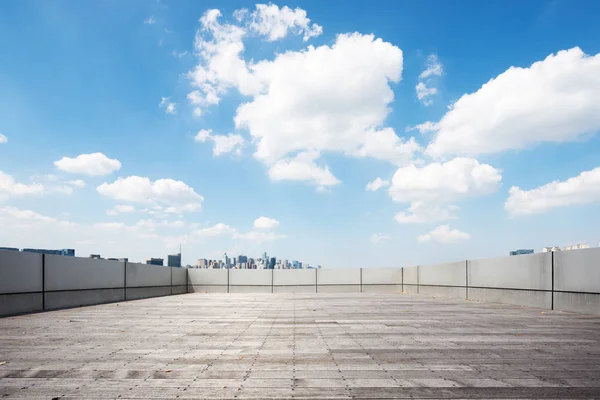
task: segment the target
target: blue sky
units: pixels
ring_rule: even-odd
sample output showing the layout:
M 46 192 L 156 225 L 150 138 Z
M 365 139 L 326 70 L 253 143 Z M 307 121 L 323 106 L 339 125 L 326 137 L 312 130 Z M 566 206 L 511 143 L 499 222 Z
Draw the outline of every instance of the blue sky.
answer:
M 143 2 L 10 1 L 0 3 L 0 225 L 0 245 L 20 247 L 75 248 L 81 257 L 92 253 L 139 260 L 176 251 L 181 243 L 185 262 L 193 265 L 198 257 L 217 258 L 225 252 L 258 256 L 264 251 L 279 257 L 332 267 L 355 266 L 400 266 L 506 255 L 511 249 L 600 242 L 600 51 L 599 3 L 591 1 L 465 2 L 296 2 L 276 3 L 169 1 Z

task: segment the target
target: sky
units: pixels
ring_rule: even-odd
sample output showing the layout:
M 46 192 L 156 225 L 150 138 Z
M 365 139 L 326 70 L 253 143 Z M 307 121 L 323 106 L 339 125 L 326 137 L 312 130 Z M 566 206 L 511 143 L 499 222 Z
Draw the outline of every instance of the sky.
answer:
M 509 255 L 510 250 L 600 242 L 600 85 L 600 2 L 588 1 L 312 1 L 258 4 L 240 1 L 25 1 L 0 1 L 0 247 L 74 248 L 78 256 L 128 257 L 134 261 L 176 253 L 181 245 L 184 264 L 195 264 L 198 258 L 218 259 L 224 255 L 272 256 L 326 267 L 394 267 Z

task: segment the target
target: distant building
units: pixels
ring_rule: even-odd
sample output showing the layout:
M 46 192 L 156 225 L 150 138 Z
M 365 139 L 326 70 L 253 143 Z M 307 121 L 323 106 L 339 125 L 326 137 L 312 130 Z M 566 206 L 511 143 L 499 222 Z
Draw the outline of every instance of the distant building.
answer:
M 573 244 L 575 245 L 565 246 L 564 249 L 566 251 L 570 250 L 585 249 L 590 248 L 590 245 L 588 244 Z
M 128 258 L 119 258 L 118 261 L 123 262 L 128 262 Z
M 208 268 L 208 260 L 206 259 L 198 259 L 197 267 L 198 266 L 200 268 Z
M 89 258 L 94 259 L 102 259 L 101 255 L 99 254 L 90 254 Z
M 550 247 L 544 247 L 542 250 L 542 252 L 554 252 L 562 250 L 557 246 L 552 246 Z
M 168 266 L 171 267 L 176 267 L 180 268 L 181 266 L 181 253 L 177 253 L 179 254 L 172 255 L 168 255 Z
M 300 268 L 300 264 L 297 260 L 293 260 L 292 263 L 292 267 L 293 269 L 297 269 Z
M 19 251 L 19 249 L 18 248 L 4 247 L 0 247 L 0 250 L 9 251 Z
M 518 249 L 520 250 L 510 251 L 509 255 L 512 256 L 522 255 L 529 254 L 533 254 L 535 250 L 531 249 Z
M 164 259 L 162 258 L 148 258 L 150 259 L 146 259 L 146 264 L 151 265 L 164 266 Z
M 116 258 L 109 258 L 106 260 L 113 261 L 120 261 Z
M 276 262 L 276 258 L 274 257 L 273 256 L 270 260 L 269 265 L 269 269 L 274 269 L 275 267 Z
M 73 249 L 47 250 L 49 249 L 37 249 L 25 248 L 21 251 L 26 252 L 28 252 L 42 254 L 58 255 L 67 256 L 75 256 L 75 250 Z

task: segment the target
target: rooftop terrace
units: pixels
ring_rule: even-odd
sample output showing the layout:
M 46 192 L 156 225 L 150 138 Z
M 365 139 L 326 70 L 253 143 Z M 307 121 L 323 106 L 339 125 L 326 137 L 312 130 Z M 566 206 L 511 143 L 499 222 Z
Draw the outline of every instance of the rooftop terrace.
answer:
M 37 313 L 0 319 L 0 364 L 0 398 L 66 399 L 221 398 L 348 398 L 600 398 L 600 317 L 512 305 L 429 298 L 416 295 L 355 293 L 333 294 L 316 293 L 264 294 L 193 294 L 188 294 Z

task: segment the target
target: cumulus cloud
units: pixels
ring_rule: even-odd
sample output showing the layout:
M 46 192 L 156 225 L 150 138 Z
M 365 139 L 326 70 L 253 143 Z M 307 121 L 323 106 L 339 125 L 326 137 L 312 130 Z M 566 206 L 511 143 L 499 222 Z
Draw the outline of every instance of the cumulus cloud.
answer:
M 424 134 L 437 131 L 437 124 L 430 121 L 427 121 L 427 122 L 413 126 L 407 126 L 405 130 L 407 131 L 407 132 L 416 130 L 423 134 Z
M 113 209 L 107 211 L 107 215 L 117 215 L 121 213 L 129 213 L 137 211 L 133 205 L 117 205 L 113 207 Z
M 430 204 L 419 201 L 410 202 L 410 206 L 406 211 L 398 212 L 394 217 L 397 222 L 401 224 L 418 223 L 425 223 L 443 221 L 457 219 L 456 213 L 459 209 L 459 207 L 455 205 L 442 205 Z
M 387 234 L 383 233 L 375 233 L 371 235 L 369 239 L 372 243 L 376 244 L 382 242 L 391 238 L 391 236 Z
M 159 179 L 153 182 L 148 177 L 131 176 L 124 178 L 118 178 L 114 183 L 104 183 L 97 187 L 97 191 L 102 195 L 121 201 L 162 207 L 164 212 L 169 213 L 192 212 L 200 210 L 204 198 L 183 182 L 171 179 Z
M 483 164 L 472 158 L 456 158 L 444 163 L 431 163 L 421 167 L 415 165 L 399 168 L 394 175 L 388 191 L 393 201 L 401 203 L 410 203 L 409 209 L 396 215 L 396 222 L 403 223 L 433 222 L 456 218 L 455 212 L 459 209 L 454 205 L 447 205 L 464 198 L 489 194 L 495 192 L 501 185 L 501 171 L 487 164 Z
M 501 171 L 487 164 L 483 164 L 474 159 L 459 157 L 443 163 L 434 162 L 421 167 L 415 165 L 399 168 L 393 176 L 389 192 L 393 200 L 397 202 L 408 202 L 423 201 L 427 202 L 446 203 L 455 201 L 465 197 L 489 194 L 497 190 L 501 183 Z
M 470 239 L 470 235 L 464 232 L 460 231 L 456 229 L 452 229 L 447 225 L 441 225 L 426 234 L 420 235 L 416 238 L 419 242 L 424 243 L 434 241 L 444 244 L 448 244 L 462 241 Z
M 297 155 L 296 157 L 283 159 L 278 161 L 270 168 L 268 173 L 271 180 L 276 181 L 290 180 L 305 181 L 323 187 L 336 185 L 341 182 L 332 174 L 327 166 L 321 167 L 315 163 L 315 159 L 319 157 L 319 154 L 315 152 L 305 152 Z
M 6 144 L 8 141 L 8 139 L 5 135 L 1 134 L 0 135 L 0 144 Z
M 70 173 L 87 175 L 92 176 L 100 176 L 107 175 L 119 170 L 121 168 L 121 164 L 118 160 L 109 158 L 102 153 L 96 152 L 98 153 L 86 154 L 82 154 L 74 158 L 64 157 L 53 164 L 60 170 Z
M 261 216 L 254 221 L 254 228 L 257 229 L 265 229 L 263 230 L 273 229 L 279 226 L 279 221 L 275 219 L 262 216 Z
M 250 231 L 242 233 L 238 232 L 238 230 L 224 223 L 219 223 L 211 227 L 199 229 L 192 232 L 192 236 L 201 237 L 208 237 L 227 236 L 233 239 L 238 239 L 252 241 L 259 243 L 261 243 L 275 240 L 285 238 L 285 235 L 272 232 L 258 231 Z
M 246 128 L 257 141 L 256 157 L 269 165 L 291 153 L 302 151 L 322 151 L 341 152 L 351 156 L 380 158 L 388 160 L 400 158 L 409 159 L 416 147 L 414 143 L 404 143 L 391 128 L 381 129 L 394 96 L 390 83 L 400 81 L 402 69 L 402 50 L 371 35 L 350 34 L 338 36 L 333 46 L 308 47 L 306 51 L 281 53 L 272 61 L 262 61 L 253 66 L 254 76 L 262 82 L 264 88 L 260 94 L 238 108 L 235 120 L 237 128 Z M 379 143 L 385 142 L 385 151 L 392 141 L 392 154 L 383 151 Z
M 419 82 L 415 87 L 417 95 L 417 98 L 421 101 L 423 105 L 428 106 L 434 103 L 433 102 L 430 98 L 429 100 L 428 97 L 436 94 L 437 93 L 437 89 L 433 87 L 429 88 L 425 83 L 421 82 Z
M 366 189 L 364 190 L 371 191 L 376 191 L 383 187 L 389 186 L 390 182 L 386 180 L 384 180 L 379 177 L 376 178 L 376 179 L 366 185 Z
M 505 208 L 511 216 L 517 216 L 544 213 L 554 208 L 590 203 L 600 201 L 600 167 L 591 170 L 582 172 L 578 176 L 572 177 L 564 181 L 554 181 L 534 189 L 530 190 L 524 190 L 515 186 L 511 187 L 508 198 L 505 204 Z
M 1 171 L 0 172 L 0 201 L 5 200 L 11 197 L 33 195 L 35 195 L 43 193 L 45 189 L 43 185 L 38 183 L 26 184 L 16 182 L 12 176 Z
M 212 134 L 212 130 L 201 129 L 195 137 L 195 141 L 200 142 L 205 142 L 209 140 L 213 141 L 214 145 L 213 150 L 213 155 L 218 156 L 225 153 L 229 153 L 233 151 L 238 155 L 241 154 L 241 148 L 245 145 L 245 141 L 243 137 L 237 134 L 221 135 L 216 135 Z
M 234 16 L 241 22 L 247 17 L 250 19 L 249 26 L 250 30 L 266 37 L 268 41 L 275 41 L 286 37 L 289 32 L 299 35 L 303 35 L 303 40 L 307 42 L 310 38 L 322 35 L 322 27 L 317 24 L 310 24 L 311 20 L 308 18 L 305 10 L 298 8 L 293 10 L 286 6 L 280 8 L 274 4 L 256 4 L 256 10 L 250 14 L 239 9 Z
M 144 24 L 148 24 L 150 25 L 155 24 L 156 21 L 155 20 L 153 16 L 151 16 L 147 18 L 144 22 Z
M 596 132 L 600 129 L 600 114 L 598 106 L 600 101 L 600 54 L 588 57 L 579 47 L 561 51 L 533 64 L 529 67 L 512 67 L 485 84 L 476 92 L 463 95 L 436 125 L 437 133 L 432 143 L 427 147 L 426 154 L 435 157 L 451 154 L 472 155 L 499 152 L 511 149 L 523 149 L 542 142 L 561 142 L 572 141 Z
M 426 68 L 419 76 L 420 79 L 425 79 L 434 76 L 442 76 L 443 72 L 442 64 L 440 63 L 438 58 L 436 54 L 432 54 L 428 56 L 426 64 Z
M 338 182 L 328 170 L 316 167 L 317 158 L 327 152 L 337 152 L 351 157 L 380 159 L 399 165 L 407 165 L 420 148 L 413 138 L 407 139 L 398 136 L 392 128 L 384 126 L 394 95 L 391 85 L 400 81 L 402 73 L 402 52 L 399 48 L 372 35 L 350 34 L 338 35 L 333 46 L 309 47 L 301 51 L 289 51 L 275 55 L 275 59 L 246 62 L 243 57 L 245 36 L 250 28 L 246 25 L 220 23 L 220 10 L 208 10 L 201 19 L 201 27 L 196 36 L 195 46 L 200 62 L 188 75 L 194 90 L 188 94 L 188 99 L 195 107 L 194 115 L 201 115 L 203 108 L 219 103 L 221 96 L 233 88 L 251 99 L 238 107 L 235 118 L 236 129 L 247 129 L 256 144 L 255 157 L 266 164 L 274 180 L 292 179 L 299 180 L 312 180 L 308 178 L 297 178 L 297 174 L 278 173 L 282 170 L 289 171 L 290 164 L 312 172 L 302 174 L 321 179 L 326 176 L 324 185 L 330 185 Z M 249 13 L 240 11 L 234 16 L 240 21 L 250 18 Z M 299 162 L 305 154 L 319 154 L 308 162 Z M 268 6 L 269 10 L 276 10 L 277 6 Z M 257 10 L 268 10 L 258 6 Z
M 169 101 L 171 97 L 162 97 L 160 103 L 159 102 L 159 107 L 165 109 L 165 113 L 170 114 L 175 114 L 176 112 L 176 103 L 172 102 Z
M 193 232 L 193 234 L 198 236 L 205 237 L 213 237 L 225 235 L 232 235 L 236 233 L 236 230 L 228 225 L 223 223 L 219 223 L 211 227 L 199 229 Z
M 25 210 L 9 206 L 0 207 L 0 226 L 10 226 L 13 233 L 12 229 L 25 230 L 27 231 L 36 230 L 42 227 L 67 228 L 78 226 L 75 223 L 68 221 L 61 220 L 43 215 L 31 210 Z
M 86 184 L 85 181 L 81 180 L 69 180 L 71 181 L 66 181 L 65 184 L 73 187 L 80 188 L 84 188 Z

